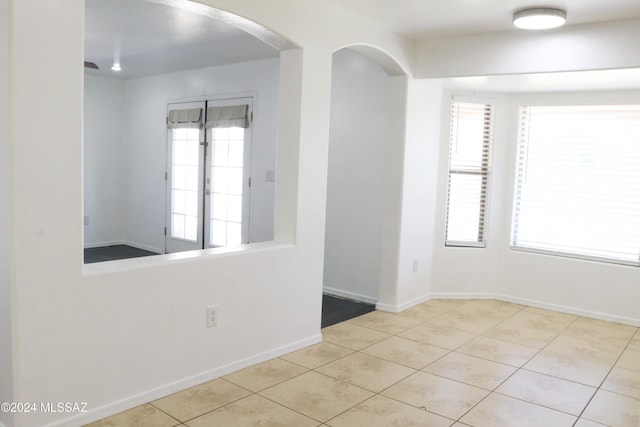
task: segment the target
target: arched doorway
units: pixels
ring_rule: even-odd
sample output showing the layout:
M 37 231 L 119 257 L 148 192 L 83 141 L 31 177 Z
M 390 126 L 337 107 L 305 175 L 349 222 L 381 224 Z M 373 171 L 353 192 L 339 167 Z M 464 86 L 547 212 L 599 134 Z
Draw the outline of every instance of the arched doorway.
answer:
M 325 294 L 375 306 L 379 301 L 381 290 L 385 293 L 395 286 L 397 273 L 397 252 L 402 174 L 406 81 L 406 76 L 393 60 L 381 50 L 367 46 L 355 46 L 336 51 L 333 56 L 330 135 L 329 148 L 323 290 Z M 355 306 L 352 314 L 356 315 L 367 309 Z M 328 317 L 328 308 L 323 314 Z

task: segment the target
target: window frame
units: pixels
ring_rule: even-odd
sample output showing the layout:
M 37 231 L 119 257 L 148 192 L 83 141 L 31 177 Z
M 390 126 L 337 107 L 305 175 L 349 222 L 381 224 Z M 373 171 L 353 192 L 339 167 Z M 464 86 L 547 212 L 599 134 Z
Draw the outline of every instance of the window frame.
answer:
M 514 160 L 513 191 L 509 240 L 509 249 L 515 251 L 545 255 L 611 264 L 638 267 L 640 266 L 640 253 L 637 261 L 631 261 L 619 258 L 613 258 L 604 256 L 592 255 L 526 246 L 516 243 L 516 238 L 519 207 L 520 178 L 523 150 L 528 151 L 528 147 L 522 147 L 522 107 L 579 107 L 600 106 L 604 107 L 611 106 L 640 106 L 640 102 L 632 101 L 625 97 L 613 96 L 603 97 L 599 95 L 594 96 L 564 97 L 559 94 L 541 99 L 535 98 L 527 98 L 517 103 L 516 126 L 517 133 L 515 137 L 516 145 Z M 640 242 L 637 243 L 640 249 Z
M 449 132 L 447 140 L 447 181 L 445 206 L 444 231 L 444 247 L 486 248 L 487 244 L 488 226 L 488 218 L 492 169 L 492 159 L 495 127 L 496 105 L 495 99 L 484 97 L 476 97 L 453 95 L 448 102 L 449 120 Z M 489 133 L 483 136 L 482 152 L 487 154 L 482 156 L 479 171 L 462 168 L 452 168 L 452 152 L 455 141 L 453 139 L 453 129 L 454 125 L 453 110 L 456 103 L 483 105 L 485 109 L 483 129 L 489 129 Z M 450 223 L 451 197 L 451 181 L 452 175 L 472 175 L 481 176 L 481 191 L 479 207 L 478 234 L 477 240 L 458 240 L 448 239 Z M 489 107 L 489 117 L 487 118 L 487 107 Z

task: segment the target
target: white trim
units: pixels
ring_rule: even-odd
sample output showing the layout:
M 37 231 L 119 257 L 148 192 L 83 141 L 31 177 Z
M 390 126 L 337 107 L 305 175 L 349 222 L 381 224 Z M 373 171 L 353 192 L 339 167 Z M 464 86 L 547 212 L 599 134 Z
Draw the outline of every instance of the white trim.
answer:
M 598 262 L 621 265 L 636 267 L 640 267 L 640 260 L 634 261 L 612 258 L 586 255 L 575 253 L 530 247 L 518 245 L 512 243 L 509 249 L 515 251 L 534 253 L 544 255 L 555 256 L 576 259 L 586 261 Z
M 137 243 L 136 243 L 129 241 L 124 241 L 122 244 L 133 247 L 139 249 L 148 251 L 153 252 L 159 254 L 159 255 L 164 254 L 164 250 L 160 248 L 149 246 L 144 245 Z
M 323 289 L 323 293 L 330 295 L 349 299 L 366 303 L 371 304 L 375 304 L 378 302 L 377 298 L 372 297 L 359 294 L 330 287 L 324 285 Z
M 451 100 L 454 102 L 466 103 L 481 104 L 490 105 L 495 107 L 497 99 L 494 95 L 488 95 L 488 94 L 480 96 L 476 96 L 475 94 L 471 95 L 467 95 L 461 94 L 456 93 L 451 96 Z
M 467 241 L 445 240 L 445 246 L 448 247 L 460 247 L 481 248 L 486 248 L 486 242 L 484 241 L 481 242 Z
M 430 299 L 470 299 L 474 300 L 491 299 L 518 304 L 560 312 L 596 319 L 625 324 L 637 327 L 640 327 L 640 318 L 635 318 L 608 314 L 600 312 L 572 307 L 563 305 L 547 303 L 541 301 L 501 294 L 483 293 L 433 293 Z
M 528 306 L 556 311 L 591 318 L 630 325 L 636 327 L 640 327 L 640 318 L 634 318 L 623 316 L 613 315 L 595 311 L 548 303 L 530 299 L 497 294 L 495 299 L 507 302 L 511 302 Z
M 217 101 L 230 100 L 238 98 L 246 98 L 253 97 L 255 101 L 259 92 L 255 91 L 240 91 L 238 92 L 221 93 L 214 95 L 206 95 L 186 97 L 174 99 L 165 99 L 165 104 L 177 104 L 197 102 L 212 100 Z
M 497 299 L 495 294 L 489 293 L 461 293 L 441 292 L 431 293 L 431 299 L 451 299 L 455 300 L 460 299 L 469 299 L 484 300 Z
M 46 427 L 79 427 L 84 425 L 166 396 L 223 376 L 239 370 L 321 342 L 323 336 L 319 333 L 309 337 L 240 360 L 214 369 L 158 387 L 120 400 L 109 404 L 104 405 L 85 414 L 64 419 L 48 425 Z
M 394 313 L 398 313 L 429 300 L 432 299 L 430 294 L 425 294 L 421 296 L 408 301 L 402 304 L 397 305 L 393 305 L 382 303 L 376 304 L 376 310 L 384 311 Z
M 110 246 L 126 244 L 124 241 L 120 240 L 118 241 L 109 241 L 103 242 L 89 243 L 84 245 L 85 249 L 102 247 L 106 246 Z

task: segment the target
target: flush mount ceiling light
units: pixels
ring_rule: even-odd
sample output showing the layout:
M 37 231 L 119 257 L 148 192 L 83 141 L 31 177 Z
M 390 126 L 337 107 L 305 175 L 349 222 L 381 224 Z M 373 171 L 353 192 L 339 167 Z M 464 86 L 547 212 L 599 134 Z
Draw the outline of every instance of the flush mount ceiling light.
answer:
M 513 23 L 515 27 L 523 29 L 540 30 L 555 28 L 559 27 L 565 24 L 566 20 L 566 11 L 554 8 L 531 8 L 515 12 L 513 16 Z

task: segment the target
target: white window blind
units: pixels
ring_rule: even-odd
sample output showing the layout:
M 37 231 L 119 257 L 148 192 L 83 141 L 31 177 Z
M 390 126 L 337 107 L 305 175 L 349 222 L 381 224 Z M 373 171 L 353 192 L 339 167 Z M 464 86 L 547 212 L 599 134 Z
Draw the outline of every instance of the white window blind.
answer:
M 234 105 L 230 106 L 220 106 L 208 107 L 207 114 L 206 128 L 230 128 L 232 127 L 247 128 L 249 123 L 248 116 L 248 105 Z
M 485 218 L 490 165 L 491 149 L 493 133 L 493 106 L 485 103 L 459 102 L 454 99 L 452 103 L 451 116 L 449 170 L 445 245 L 450 246 L 474 246 L 483 247 L 485 243 Z
M 519 151 L 512 234 L 512 246 L 518 248 L 636 265 L 640 264 L 640 105 L 591 105 L 587 106 L 525 106 L 520 109 Z
M 167 119 L 167 129 L 202 128 L 202 108 L 195 108 L 193 109 L 176 109 L 170 110 Z

